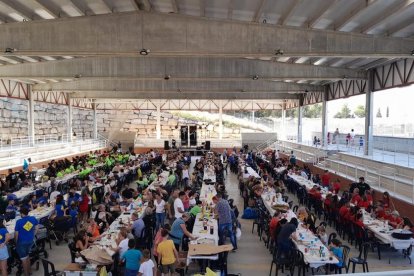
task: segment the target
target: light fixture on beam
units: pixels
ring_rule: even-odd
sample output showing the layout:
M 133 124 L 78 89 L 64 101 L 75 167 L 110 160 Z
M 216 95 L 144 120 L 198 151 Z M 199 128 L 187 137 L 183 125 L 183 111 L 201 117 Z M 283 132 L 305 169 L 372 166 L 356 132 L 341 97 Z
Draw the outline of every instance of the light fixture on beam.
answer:
M 150 50 L 148 49 L 142 48 L 144 49 L 141 49 L 139 53 L 141 54 L 139 55 L 144 55 L 145 56 L 149 54 L 150 52 Z
M 255 75 L 251 78 L 254 80 L 258 80 L 259 78 L 259 76 L 257 75 Z
M 13 53 L 18 50 L 14 48 L 7 47 L 4 52 L 7 53 Z
M 171 77 L 171 75 L 167 75 L 167 73 L 164 77 L 164 80 L 169 80 Z
M 82 75 L 80 74 L 75 74 L 74 77 L 76 79 L 78 79 L 82 77 Z
M 277 51 L 276 49 L 274 55 L 279 56 L 283 55 L 284 53 L 285 52 L 281 49 L 277 49 Z

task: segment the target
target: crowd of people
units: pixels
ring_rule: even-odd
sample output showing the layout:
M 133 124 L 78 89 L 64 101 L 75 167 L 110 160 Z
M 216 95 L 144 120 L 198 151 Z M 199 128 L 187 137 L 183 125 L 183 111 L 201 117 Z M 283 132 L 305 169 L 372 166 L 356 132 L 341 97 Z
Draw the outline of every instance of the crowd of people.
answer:
M 42 189 L 36 190 L 36 184 L 33 178 L 21 179 L 18 174 L 10 174 L 18 177 L 16 184 L 10 182 L 11 176 L 7 181 L 7 205 L 2 212 L 6 220 L 16 220 L 16 226 L 14 230 L 15 249 L 20 258 L 25 275 L 29 275 L 30 271 L 29 251 L 34 242 L 39 223 L 35 217 L 30 215 L 30 211 L 45 207 L 53 208 L 53 213 L 48 219 L 52 224 L 65 220 L 66 234 L 63 238 L 68 239 L 69 229 L 74 229 L 74 238 L 70 245 L 80 262 L 86 261 L 80 252 L 92 246 L 103 237 L 113 221 L 133 204 L 140 202 L 143 213 L 133 212 L 128 221 L 123 224 L 116 241 L 113 269 L 117 269 L 117 274 L 134 275 L 154 275 L 158 264 L 161 271 L 166 274 L 174 274 L 180 251 L 188 250 L 189 241 L 197 238 L 192 232 L 196 215 L 202 211 L 204 202 L 200 201 L 199 195 L 204 179 L 205 167 L 213 171 L 216 178 L 214 185 L 217 195 L 212 200 L 219 227 L 219 243 L 232 242 L 234 252 L 238 249 L 235 234 L 238 212 L 236 207 L 229 202 L 225 187 L 225 167 L 227 156 L 221 158 L 222 154 L 215 154 L 198 157 L 192 166 L 190 155 L 175 151 L 163 156 L 155 150 L 151 150 L 145 154 L 136 156 L 130 153 L 124 154 L 118 151 L 92 154 L 76 157 L 72 160 L 50 161 L 42 179 Z M 60 177 L 58 173 L 63 171 L 68 174 L 82 171 L 91 168 L 88 174 L 71 178 L 64 184 L 56 184 Z M 6 227 L 0 225 L 1 240 L 2 248 L 11 247 L 12 241 Z M 23 199 L 17 199 L 13 191 L 22 187 L 33 187 L 35 192 Z M 165 185 L 152 186 L 153 181 L 158 181 L 163 171 L 169 173 Z M 2 260 L 6 260 L 10 257 L 3 251 Z M 151 256 L 155 256 L 155 263 L 152 263 Z

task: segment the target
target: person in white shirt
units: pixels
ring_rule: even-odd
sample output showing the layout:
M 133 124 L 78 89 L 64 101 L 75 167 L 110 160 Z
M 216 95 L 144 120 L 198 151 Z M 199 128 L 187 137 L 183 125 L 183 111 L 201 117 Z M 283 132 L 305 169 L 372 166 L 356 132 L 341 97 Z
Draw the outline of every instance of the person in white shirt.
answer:
M 156 230 L 158 231 L 159 228 L 164 226 L 165 217 L 166 215 L 165 211 L 165 207 L 166 203 L 165 202 L 162 198 L 160 194 L 161 193 L 156 193 L 155 196 L 154 205 L 156 209 Z
M 175 199 L 174 204 L 174 210 L 175 218 L 181 218 L 183 213 L 185 212 L 185 210 L 182 199 L 183 200 L 185 196 L 185 192 L 181 191 L 179 194 L 179 197 Z
M 189 178 L 189 173 L 188 166 L 184 166 L 184 169 L 182 171 L 182 175 L 183 183 L 184 187 L 187 187 L 188 185 L 188 181 L 190 177 Z
M 140 276 L 151 276 L 156 275 L 156 268 L 152 260 L 151 261 L 150 253 L 148 249 L 146 249 L 142 251 L 142 262 L 139 269 L 138 274 Z
M 280 158 L 279 154 L 279 150 L 278 149 L 275 153 L 275 158 L 278 159 Z
M 246 167 L 243 174 L 243 178 L 244 180 L 249 178 L 250 177 L 250 173 L 249 175 L 248 171 Z
M 118 246 L 115 250 L 120 253 L 119 254 L 121 257 L 125 251 L 126 252 L 128 249 L 128 243 L 129 239 L 127 237 L 128 233 L 126 229 L 124 227 L 118 234 L 118 236 L 116 240 L 116 242 L 118 245 Z
M 57 196 L 61 194 L 59 191 L 56 190 L 51 193 L 49 198 L 50 202 L 54 202 Z
M 350 132 L 351 140 L 351 145 L 354 145 L 355 140 L 355 136 L 354 129 L 351 129 L 351 134 Z

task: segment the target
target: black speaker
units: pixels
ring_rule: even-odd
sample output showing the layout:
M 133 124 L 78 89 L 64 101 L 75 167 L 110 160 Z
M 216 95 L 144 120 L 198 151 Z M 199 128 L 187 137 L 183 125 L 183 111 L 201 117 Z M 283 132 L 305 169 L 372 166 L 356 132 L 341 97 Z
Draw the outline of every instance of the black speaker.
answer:
M 205 150 L 210 150 L 210 141 L 206 141 L 205 144 Z
M 164 150 L 169 150 L 170 149 L 169 142 L 170 141 L 166 140 L 164 142 Z

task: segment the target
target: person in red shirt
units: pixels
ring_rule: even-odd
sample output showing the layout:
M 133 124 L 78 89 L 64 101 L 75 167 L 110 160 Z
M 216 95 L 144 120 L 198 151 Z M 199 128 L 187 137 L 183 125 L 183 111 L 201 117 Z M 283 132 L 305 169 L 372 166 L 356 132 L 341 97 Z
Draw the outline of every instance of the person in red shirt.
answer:
M 279 223 L 280 219 L 280 213 L 277 211 L 276 210 L 269 224 L 269 231 L 271 239 L 274 240 L 276 239 L 276 229 Z
M 365 227 L 363 221 L 363 215 L 361 213 L 357 213 L 355 218 L 355 222 L 354 223 L 358 226 L 362 228 L 364 228 Z
M 375 211 L 375 215 L 377 219 L 383 219 L 386 215 L 386 214 L 382 206 L 377 206 L 376 210 Z
M 370 203 L 365 195 L 357 202 L 357 206 L 360 208 L 368 209 L 371 204 Z
M 366 190 L 365 192 L 365 196 L 366 196 L 368 203 L 369 201 L 370 206 L 374 205 L 373 204 L 373 198 L 371 192 L 371 190 Z
M 389 218 L 389 224 L 394 228 L 395 228 L 404 221 L 402 219 L 399 215 L 399 212 L 395 210 L 391 213 L 391 216 Z
M 350 211 L 350 203 L 348 202 L 344 204 L 339 210 L 339 214 L 342 219 L 345 219 Z
M 328 170 L 325 170 L 321 178 L 321 185 L 325 187 L 329 186 L 331 177 Z
M 384 192 L 383 195 L 382 200 L 381 200 L 382 202 L 382 206 L 383 204 L 384 209 L 386 209 L 390 208 L 390 199 L 389 194 L 388 192 Z
M 339 190 L 340 190 L 341 186 L 339 178 L 337 178 L 336 181 L 333 182 L 331 188 L 331 190 L 334 192 L 332 193 L 338 194 Z
M 359 202 L 361 199 L 360 195 L 359 194 L 359 189 L 357 188 L 355 188 L 353 192 L 352 198 L 351 199 L 351 203 L 357 206 Z

